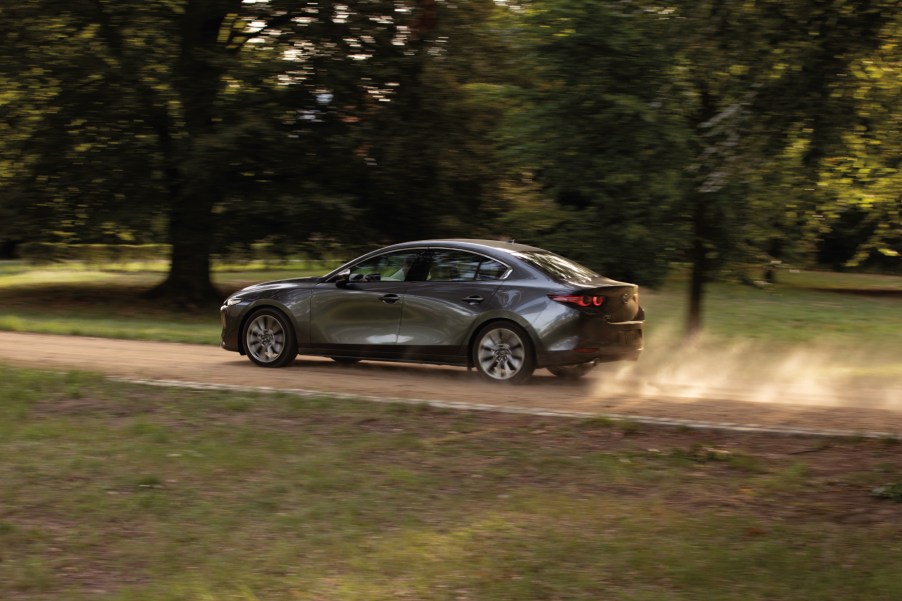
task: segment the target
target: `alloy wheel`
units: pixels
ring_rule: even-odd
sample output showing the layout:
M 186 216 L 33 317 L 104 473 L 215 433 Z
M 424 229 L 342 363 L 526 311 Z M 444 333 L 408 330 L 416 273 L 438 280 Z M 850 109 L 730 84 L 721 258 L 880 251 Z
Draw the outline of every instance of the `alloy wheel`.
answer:
M 245 328 L 244 345 L 245 350 L 251 360 L 258 365 L 273 367 L 278 367 L 288 364 L 294 359 L 296 352 L 294 345 L 294 338 L 284 318 L 273 311 L 264 310 L 259 312 L 250 318 Z
M 526 335 L 513 325 L 509 326 L 492 326 L 480 334 L 475 349 L 474 358 L 478 372 L 487 379 L 501 382 L 518 383 L 529 377 L 534 369 L 531 351 Z

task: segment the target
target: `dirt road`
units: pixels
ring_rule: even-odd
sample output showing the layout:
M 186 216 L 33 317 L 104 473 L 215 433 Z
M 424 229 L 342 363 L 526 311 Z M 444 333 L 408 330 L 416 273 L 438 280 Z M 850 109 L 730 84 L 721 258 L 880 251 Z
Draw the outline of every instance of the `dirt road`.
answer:
M 582 382 L 561 381 L 541 369 L 528 386 L 511 387 L 484 383 L 461 368 L 366 362 L 347 367 L 325 359 L 301 357 L 292 366 L 281 369 L 266 369 L 253 366 L 246 358 L 211 346 L 0 332 L 0 364 L 46 368 L 83 370 L 127 378 L 312 391 L 393 399 L 406 399 L 489 405 L 510 410 L 522 408 L 631 417 L 640 420 L 690 420 L 707 424 L 812 430 L 902 434 L 902 403 L 872 403 L 868 391 L 845 391 L 843 399 L 782 398 L 765 402 L 738 400 L 730 390 L 685 394 L 649 392 L 649 386 L 622 387 L 606 386 L 616 367 L 600 366 Z

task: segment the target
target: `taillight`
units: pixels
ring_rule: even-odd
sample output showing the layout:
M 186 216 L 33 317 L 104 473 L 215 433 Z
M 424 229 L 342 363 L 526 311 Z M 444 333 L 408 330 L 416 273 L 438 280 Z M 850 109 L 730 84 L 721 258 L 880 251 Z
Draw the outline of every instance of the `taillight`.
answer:
M 600 295 L 549 295 L 549 298 L 557 302 L 573 305 L 584 308 L 593 307 L 601 307 L 605 301 L 605 297 Z

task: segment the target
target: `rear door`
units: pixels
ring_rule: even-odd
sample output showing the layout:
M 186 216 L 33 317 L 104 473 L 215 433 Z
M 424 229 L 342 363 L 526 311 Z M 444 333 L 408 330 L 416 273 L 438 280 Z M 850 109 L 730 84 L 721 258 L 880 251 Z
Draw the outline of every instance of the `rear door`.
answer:
M 437 361 L 465 359 L 467 352 L 466 337 L 473 324 L 483 313 L 497 308 L 495 294 L 502 280 L 509 271 L 508 266 L 490 257 L 462 250 L 433 248 L 427 252 L 426 260 L 427 266 L 421 281 L 409 281 L 402 310 L 398 341 L 402 355 L 412 358 Z

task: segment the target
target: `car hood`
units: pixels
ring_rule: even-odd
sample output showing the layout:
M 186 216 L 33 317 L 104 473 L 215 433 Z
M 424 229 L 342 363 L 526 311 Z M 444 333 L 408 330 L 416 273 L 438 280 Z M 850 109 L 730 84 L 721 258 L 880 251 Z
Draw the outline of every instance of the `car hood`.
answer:
M 311 287 L 322 281 L 323 277 L 303 277 L 301 278 L 295 278 L 265 282 L 249 286 L 238 291 L 235 295 L 251 294 L 270 291 L 292 288 L 304 288 Z

